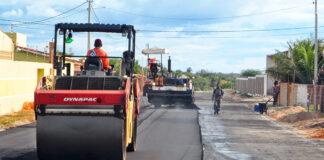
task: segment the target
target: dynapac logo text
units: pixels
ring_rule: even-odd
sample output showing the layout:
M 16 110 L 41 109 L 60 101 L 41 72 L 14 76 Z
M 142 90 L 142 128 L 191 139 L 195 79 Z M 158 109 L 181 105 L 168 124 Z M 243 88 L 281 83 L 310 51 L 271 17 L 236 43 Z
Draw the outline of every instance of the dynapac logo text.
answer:
M 97 98 L 84 98 L 70 97 L 66 97 L 65 96 L 64 101 L 70 101 L 81 102 L 85 102 L 89 101 L 92 102 L 96 102 Z

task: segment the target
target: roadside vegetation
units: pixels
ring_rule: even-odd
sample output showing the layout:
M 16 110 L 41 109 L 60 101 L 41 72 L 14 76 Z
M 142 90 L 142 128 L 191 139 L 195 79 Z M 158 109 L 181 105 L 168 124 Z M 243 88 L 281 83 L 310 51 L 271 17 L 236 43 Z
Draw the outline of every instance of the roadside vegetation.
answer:
M 3 130 L 12 127 L 14 127 L 30 123 L 35 121 L 35 117 L 34 112 L 33 110 L 24 110 L 19 112 L 18 112 L 1 116 L 0 117 L 0 130 Z
M 210 91 L 214 89 L 216 86 L 218 82 L 223 89 L 228 89 L 235 88 L 235 81 L 237 77 L 240 77 L 240 74 L 234 73 L 227 73 L 229 74 L 223 73 L 217 73 L 208 71 L 203 69 L 195 73 L 193 73 L 191 68 L 190 67 L 185 70 L 187 71 L 176 70 L 174 73 L 176 78 L 177 77 L 185 76 L 193 80 L 193 83 L 196 91 Z
M 259 70 L 251 69 L 245 69 L 247 70 L 242 70 L 241 73 L 241 77 L 255 77 L 256 75 L 260 75 L 263 73 Z
M 315 44 L 313 38 L 306 38 L 308 39 L 303 39 L 287 42 L 287 46 L 289 51 L 284 51 L 284 52 L 277 50 L 275 55 L 273 57 L 276 67 L 267 68 L 266 72 L 272 76 L 276 79 L 282 82 L 289 82 L 298 83 L 311 84 L 313 80 L 314 74 L 314 54 Z M 319 45 L 318 56 L 318 69 L 324 64 L 324 59 L 322 54 L 324 49 L 324 45 Z M 319 40 L 318 43 L 321 44 L 324 42 L 323 40 Z

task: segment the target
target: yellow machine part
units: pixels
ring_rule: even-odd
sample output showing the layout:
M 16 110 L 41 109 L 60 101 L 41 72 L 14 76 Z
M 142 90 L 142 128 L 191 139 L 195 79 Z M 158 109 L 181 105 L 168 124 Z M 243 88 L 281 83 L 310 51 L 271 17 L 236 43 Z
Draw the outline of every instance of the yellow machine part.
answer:
M 126 143 L 126 147 L 127 146 L 132 142 L 133 129 L 133 125 L 134 109 L 135 109 L 134 104 L 134 100 L 132 99 L 133 100 L 129 100 L 128 107 L 128 114 L 126 118 L 126 138 L 127 136 L 126 141 L 127 139 Z

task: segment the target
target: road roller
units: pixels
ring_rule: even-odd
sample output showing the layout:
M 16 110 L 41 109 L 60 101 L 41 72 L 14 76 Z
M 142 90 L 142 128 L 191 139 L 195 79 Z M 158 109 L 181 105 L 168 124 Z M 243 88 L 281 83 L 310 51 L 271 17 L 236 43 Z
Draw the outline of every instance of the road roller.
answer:
M 132 25 L 107 24 L 93 24 L 59 23 L 55 25 L 53 61 L 54 74 L 42 77 L 37 85 L 34 95 L 36 123 L 36 133 L 37 155 L 40 160 L 125 160 L 127 151 L 133 153 L 136 149 L 137 119 L 140 107 L 140 90 L 137 78 L 133 75 L 135 60 L 135 43 L 136 31 Z M 79 32 L 98 32 L 103 37 L 110 33 L 119 34 L 123 37 L 128 44 L 120 57 L 96 56 L 94 53 L 87 56 L 77 56 L 66 54 L 66 44 L 72 41 L 72 35 Z M 114 74 L 113 67 L 103 69 L 102 58 L 115 58 L 120 59 L 120 70 L 118 75 Z M 84 65 L 80 67 L 80 73 L 71 76 L 71 72 L 72 64 L 67 62 L 71 58 L 82 58 L 85 60 Z M 58 39 L 62 40 L 63 44 L 59 48 L 57 43 Z M 86 55 L 86 51 L 81 54 Z

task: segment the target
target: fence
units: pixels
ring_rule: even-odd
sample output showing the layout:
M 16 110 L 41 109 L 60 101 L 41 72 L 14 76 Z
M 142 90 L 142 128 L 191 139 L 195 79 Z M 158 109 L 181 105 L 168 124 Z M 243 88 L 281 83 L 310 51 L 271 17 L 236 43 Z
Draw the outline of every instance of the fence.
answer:
M 241 93 L 247 93 L 251 94 L 256 95 L 266 96 L 267 82 L 266 84 L 267 76 L 265 75 L 258 75 L 255 77 L 241 78 L 237 78 L 236 81 L 236 91 L 240 92 Z
M 309 93 L 307 87 L 308 89 L 308 84 L 304 84 L 288 83 L 280 83 L 280 87 L 279 104 L 281 105 L 288 106 L 301 105 L 306 106 L 308 101 Z
M 318 85 L 317 88 L 317 96 L 316 105 L 314 105 L 314 110 L 316 111 L 320 110 L 323 114 L 324 112 L 324 85 Z M 314 104 L 314 95 L 313 97 L 314 90 L 314 86 L 312 85 L 308 85 L 307 88 L 309 102 L 310 104 Z

